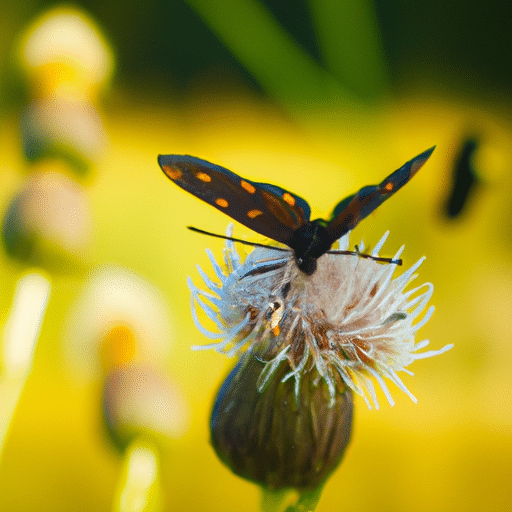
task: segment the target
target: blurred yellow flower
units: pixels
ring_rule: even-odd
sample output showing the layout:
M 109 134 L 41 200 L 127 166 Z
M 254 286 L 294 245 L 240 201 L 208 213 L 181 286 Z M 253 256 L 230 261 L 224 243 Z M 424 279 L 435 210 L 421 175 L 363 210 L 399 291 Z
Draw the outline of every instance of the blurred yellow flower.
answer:
M 25 31 L 19 49 L 20 64 L 27 74 L 36 96 L 44 96 L 60 87 L 69 88 L 91 93 L 107 82 L 112 74 L 114 63 L 112 51 L 95 22 L 80 9 L 69 7 L 58 7 L 47 12 L 33 22 Z
M 144 279 L 126 268 L 114 266 L 108 266 L 97 271 L 91 275 L 86 283 L 69 316 L 63 336 L 63 343 L 70 369 L 79 378 L 96 378 L 116 365 L 134 362 L 147 362 L 156 367 L 163 367 L 168 360 L 171 343 L 171 323 L 170 312 L 160 291 Z

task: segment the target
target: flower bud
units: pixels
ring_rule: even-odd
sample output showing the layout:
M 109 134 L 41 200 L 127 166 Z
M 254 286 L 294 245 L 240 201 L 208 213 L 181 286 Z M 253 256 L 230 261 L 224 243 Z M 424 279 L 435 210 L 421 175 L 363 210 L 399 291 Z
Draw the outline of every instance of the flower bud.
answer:
M 103 412 L 106 425 L 116 445 L 123 450 L 137 437 L 144 436 L 164 443 L 168 440 L 181 437 L 186 429 L 186 407 L 184 401 L 176 387 L 164 377 L 150 367 L 134 365 L 121 365 L 111 371 L 105 381 L 103 391 Z
M 290 370 L 287 363 L 281 363 L 261 392 L 258 383 L 264 364 L 247 352 L 225 380 L 217 396 L 210 423 L 212 444 L 219 457 L 235 474 L 269 488 L 278 489 L 286 488 L 311 489 L 318 487 L 336 468 L 340 462 L 350 438 L 353 406 L 351 391 L 347 387 L 343 393 L 337 390 L 333 404 L 325 380 L 320 378 L 316 368 L 304 373 L 300 382 L 300 392 L 296 393 L 293 378 L 283 382 L 283 378 Z
M 43 99 L 35 100 L 29 104 L 23 113 L 20 120 L 20 128 L 24 153 L 27 159 L 31 161 L 37 161 L 47 158 L 58 158 L 67 161 L 75 172 L 80 175 L 86 174 L 91 165 L 100 158 L 106 142 L 106 135 L 100 115 L 92 103 L 79 95 L 75 96 L 68 94 L 59 96 L 55 94 Z
M 3 221 L 2 232 L 3 243 L 8 255 L 18 260 L 68 272 L 75 269 L 77 263 L 86 260 L 90 243 L 91 217 L 86 196 L 81 186 L 64 174 L 50 170 L 46 165 L 43 171 L 33 173 L 17 196 L 11 201 Z
M 36 18 L 28 27 L 22 36 L 18 50 L 18 63 L 29 80 L 33 94 L 40 97 L 50 95 L 59 89 L 84 91 L 88 97 L 95 96 L 109 81 L 113 71 L 114 61 L 112 49 L 94 20 L 81 9 L 68 6 L 61 6 L 49 10 Z

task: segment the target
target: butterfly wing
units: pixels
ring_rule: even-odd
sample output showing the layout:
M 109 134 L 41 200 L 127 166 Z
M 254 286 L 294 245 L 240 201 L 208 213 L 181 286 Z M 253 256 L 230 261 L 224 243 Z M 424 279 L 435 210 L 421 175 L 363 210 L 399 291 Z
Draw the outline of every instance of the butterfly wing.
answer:
M 254 182 L 243 178 L 225 168 L 197 158 L 186 155 L 159 155 L 158 162 L 165 174 L 177 185 L 251 229 L 265 236 L 289 246 L 294 231 L 309 220 L 310 212 L 309 206 L 305 200 L 277 186 Z
M 382 182 L 378 185 L 364 187 L 355 194 L 344 199 L 335 208 L 331 219 L 327 226 L 327 230 L 332 243 L 351 230 L 361 221 L 410 180 L 428 159 L 436 147 L 434 146 L 409 161 L 390 175 Z

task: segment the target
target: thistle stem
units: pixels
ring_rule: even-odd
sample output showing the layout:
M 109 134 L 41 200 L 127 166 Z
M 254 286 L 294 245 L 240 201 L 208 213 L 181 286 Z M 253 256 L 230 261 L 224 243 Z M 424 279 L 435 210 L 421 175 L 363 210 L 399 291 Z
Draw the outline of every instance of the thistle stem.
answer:
M 273 490 L 262 486 L 261 512 L 284 512 L 285 508 L 291 503 L 296 496 L 294 498 L 295 491 L 288 489 Z
M 261 512 L 314 512 L 322 493 L 323 485 L 321 485 L 312 490 L 302 491 L 298 492 L 292 489 L 287 489 L 273 490 L 266 488 L 262 488 Z

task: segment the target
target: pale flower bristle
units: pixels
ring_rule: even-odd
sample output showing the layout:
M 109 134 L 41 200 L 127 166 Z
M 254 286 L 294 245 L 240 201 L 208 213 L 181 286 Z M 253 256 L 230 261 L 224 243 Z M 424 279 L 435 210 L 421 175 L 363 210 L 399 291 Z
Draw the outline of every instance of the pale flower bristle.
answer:
M 200 269 L 200 274 L 208 291 L 201 290 L 189 280 L 194 321 L 201 333 L 217 342 L 199 348 L 211 348 L 232 356 L 249 348 L 257 357 L 266 362 L 258 383 L 263 390 L 281 363 L 289 362 L 290 370 L 282 380 L 295 379 L 295 391 L 299 393 L 301 376 L 314 368 L 327 385 L 332 404 L 337 393 L 348 387 L 364 398 L 369 407 L 379 405 L 373 382 L 377 382 L 391 406 L 394 402 L 383 376 L 392 381 L 415 401 L 416 400 L 396 373 L 402 371 L 410 374 L 406 367 L 415 360 L 438 355 L 450 349 L 453 345 L 447 345 L 441 349 L 417 353 L 429 343 L 414 340 L 415 332 L 428 321 L 434 310 L 433 306 L 426 308 L 433 292 L 433 284 L 427 283 L 407 292 L 402 292 L 413 278 L 424 257 L 400 276 L 393 279 L 397 264 L 384 264 L 354 255 L 326 254 L 319 258 L 317 269 L 310 277 L 299 271 L 291 252 L 283 259 L 283 252 L 257 246 L 243 261 L 231 240 L 227 241 L 224 251 L 224 264 L 222 269 L 209 250 L 208 255 L 219 283 L 215 283 Z M 388 235 L 387 231 L 371 253 L 376 258 Z M 207 328 L 199 317 L 198 310 L 202 311 L 212 328 Z M 348 248 L 348 234 L 340 240 L 340 249 Z M 402 247 L 392 260 L 398 260 Z M 230 226 L 228 236 L 233 232 Z M 361 242 L 359 250 L 365 245 Z

